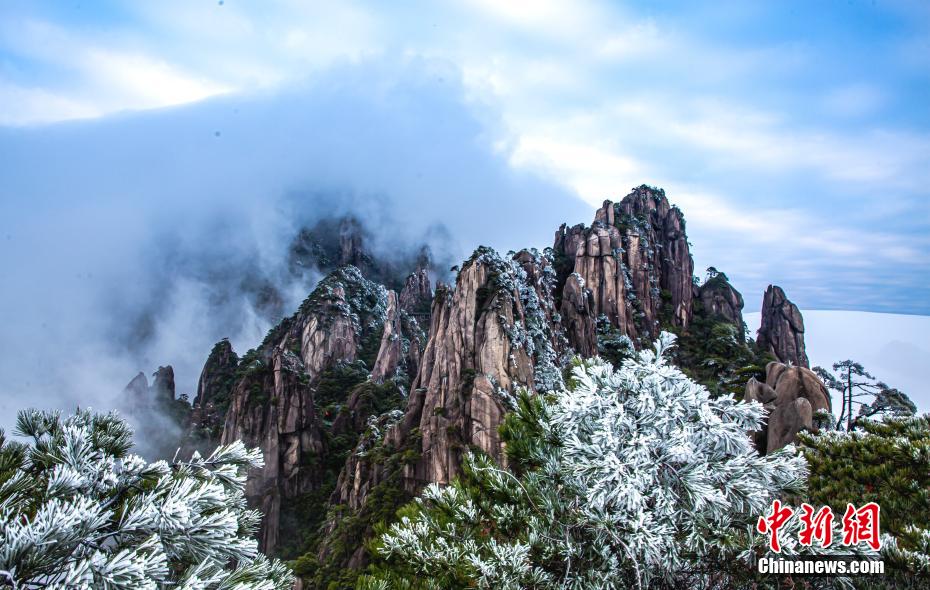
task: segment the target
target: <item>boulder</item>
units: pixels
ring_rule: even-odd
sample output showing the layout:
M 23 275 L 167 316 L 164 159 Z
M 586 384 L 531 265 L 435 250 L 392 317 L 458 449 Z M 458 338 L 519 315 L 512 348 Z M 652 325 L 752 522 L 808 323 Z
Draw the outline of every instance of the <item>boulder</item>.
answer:
M 816 374 L 807 368 L 788 365 L 778 362 L 770 362 L 766 367 L 766 380 L 764 384 L 752 377 L 746 385 L 744 401 L 756 401 L 763 404 L 767 412 L 766 424 L 761 431 L 750 433 L 756 442 L 760 452 L 771 452 L 795 441 L 797 433 L 804 430 L 815 431 L 814 416 L 818 411 L 831 411 L 831 401 L 829 392 Z

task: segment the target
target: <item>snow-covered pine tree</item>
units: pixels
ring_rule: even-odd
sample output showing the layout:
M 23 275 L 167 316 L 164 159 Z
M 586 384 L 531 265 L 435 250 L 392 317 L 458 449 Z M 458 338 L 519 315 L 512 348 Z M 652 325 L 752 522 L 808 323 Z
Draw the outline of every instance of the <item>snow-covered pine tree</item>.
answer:
M 260 554 L 253 536 L 261 514 L 247 509 L 243 493 L 247 469 L 261 465 L 261 452 L 246 449 L 240 442 L 219 448 L 207 459 L 195 454 L 190 461 L 148 463 L 130 452 L 133 431 L 115 414 L 100 415 L 83 409 L 64 419 L 57 413 L 27 409 L 19 414 L 16 433 L 27 438 L 27 444 L 5 439 L 0 430 L 0 585 L 20 589 L 186 589 L 289 590 L 294 580 L 285 565 Z
M 462 478 L 445 487 L 430 485 L 415 502 L 400 510 L 400 521 L 381 532 L 374 548 L 386 561 L 359 585 L 371 589 L 404 588 L 726 588 L 739 576 L 752 577 L 751 558 L 767 540 L 753 530 L 759 516 L 768 512 L 772 499 L 802 489 L 806 473 L 805 461 L 791 447 L 760 457 L 746 433 L 759 427 L 764 412 L 760 404 L 737 402 L 729 396 L 715 398 L 663 358 L 675 339 L 663 332 L 652 351 L 642 351 L 617 370 L 601 359 L 577 361 L 567 385 L 551 394 L 520 395 L 517 409 L 510 413 L 502 429 L 508 452 L 508 469 L 501 468 L 482 455 L 467 455 Z M 797 531 L 784 530 L 783 555 L 804 552 L 795 540 Z

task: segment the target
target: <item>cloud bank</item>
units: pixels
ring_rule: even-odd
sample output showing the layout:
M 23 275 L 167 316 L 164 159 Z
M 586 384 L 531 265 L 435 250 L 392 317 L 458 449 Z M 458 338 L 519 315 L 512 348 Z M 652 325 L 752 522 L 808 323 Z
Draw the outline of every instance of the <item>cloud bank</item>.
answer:
M 459 260 L 480 243 L 503 249 L 547 245 L 561 220 L 589 218 L 588 207 L 556 184 L 510 166 L 490 110 L 466 101 L 456 71 L 444 64 L 415 60 L 400 64 L 373 63 L 342 67 L 275 93 L 218 98 L 188 106 L 40 127 L 0 130 L 0 213 L 0 261 L 4 287 L 0 292 L 0 410 L 8 427 L 16 409 L 24 405 L 113 407 L 122 386 L 140 370 L 150 373 L 159 365 L 174 365 L 179 393 L 193 394 L 200 368 L 214 342 L 228 336 L 240 354 L 259 342 L 272 321 L 296 308 L 318 278 L 312 273 L 294 277 L 287 267 L 287 248 L 298 230 L 322 217 L 353 211 L 374 232 L 373 248 L 380 253 L 399 252 L 424 239 L 438 252 Z M 278 286 L 285 299 L 269 310 L 261 295 L 266 285 Z

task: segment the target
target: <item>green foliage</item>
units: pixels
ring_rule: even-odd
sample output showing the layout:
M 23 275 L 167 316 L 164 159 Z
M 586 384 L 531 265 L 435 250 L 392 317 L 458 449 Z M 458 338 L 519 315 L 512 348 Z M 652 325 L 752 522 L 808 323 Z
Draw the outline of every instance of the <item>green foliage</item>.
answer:
M 619 329 L 613 326 L 610 321 L 606 316 L 602 315 L 597 318 L 597 343 L 598 355 L 602 358 L 610 362 L 613 366 L 618 368 L 622 365 L 623 361 L 633 356 L 635 351 L 633 342 L 628 336 Z
M 349 363 L 340 363 L 322 373 L 317 380 L 314 390 L 314 405 L 323 412 L 325 418 L 332 420 L 338 411 L 338 406 L 346 402 L 353 387 L 366 381 L 369 375 L 366 365 L 362 362 L 357 361 Z
M 753 377 L 764 382 L 766 364 L 775 359 L 770 353 L 758 350 L 754 342 L 745 340 L 745 324 L 742 330 L 730 323 L 707 312 L 696 298 L 693 302 L 693 317 L 687 331 L 680 333 L 677 350 L 673 353 L 673 358 L 686 374 L 705 387 L 715 395 L 731 394 L 742 400 L 746 383 Z M 712 281 L 719 280 L 723 273 L 719 273 Z M 676 328 L 675 332 L 683 332 Z
M 296 574 L 307 582 L 310 587 L 330 589 L 353 588 L 361 571 L 344 567 L 356 554 L 359 561 L 375 559 L 370 569 L 377 570 L 382 563 L 367 542 L 379 531 L 386 530 L 386 526 L 396 521 L 395 514 L 398 508 L 411 500 L 412 495 L 403 488 L 402 471 L 405 465 L 415 461 L 419 458 L 413 448 L 420 440 L 414 435 L 403 448 L 397 449 L 388 449 L 381 445 L 376 448 L 370 460 L 383 468 L 384 478 L 371 489 L 362 508 L 356 511 L 345 505 L 330 506 L 325 521 L 335 523 L 335 529 L 317 539 L 318 543 L 291 564 Z
M 828 431 L 820 435 L 799 434 L 800 447 L 809 463 L 809 502 L 813 505 L 827 505 L 841 515 L 849 504 L 860 506 L 868 502 L 877 502 L 881 508 L 881 529 L 896 539 L 897 548 L 886 552 L 893 565 L 912 574 L 930 575 L 930 547 L 927 543 L 927 524 L 930 520 L 930 416 L 889 419 L 882 421 L 861 420 L 852 432 Z
M 396 504 L 388 505 L 396 496 L 390 481 L 399 482 L 399 476 L 385 481 L 371 491 L 365 511 L 356 515 L 346 507 L 332 507 L 329 503 L 339 476 L 351 453 L 357 449 L 370 418 L 383 415 L 403 407 L 405 399 L 397 384 L 390 380 L 380 385 L 367 379 L 367 373 L 358 362 L 339 366 L 323 374 L 320 383 L 325 385 L 324 393 L 332 409 L 338 399 L 356 398 L 354 415 L 344 415 L 345 421 L 338 430 L 332 425 L 323 431 L 324 449 L 322 453 L 301 458 L 301 465 L 312 468 L 316 476 L 314 489 L 294 500 L 283 504 L 281 511 L 281 546 L 279 552 L 283 558 L 291 559 L 296 572 L 302 577 L 316 580 L 317 586 L 325 588 L 335 581 L 354 574 L 340 571 L 352 552 L 360 547 L 372 524 L 383 517 L 386 511 L 391 513 L 408 498 L 398 499 Z M 338 513 L 339 525 L 335 531 L 325 532 L 322 527 Z M 327 557 L 321 565 L 317 556 L 324 541 L 335 546 L 327 548 Z M 395 457 L 373 457 L 378 462 L 385 460 L 400 464 L 402 451 Z M 352 387 L 340 393 L 339 387 Z
M 235 385 L 239 358 L 232 350 L 228 339 L 223 339 L 214 345 L 203 370 L 209 373 L 213 381 L 210 401 L 219 412 L 224 413 L 228 407 L 233 386 Z

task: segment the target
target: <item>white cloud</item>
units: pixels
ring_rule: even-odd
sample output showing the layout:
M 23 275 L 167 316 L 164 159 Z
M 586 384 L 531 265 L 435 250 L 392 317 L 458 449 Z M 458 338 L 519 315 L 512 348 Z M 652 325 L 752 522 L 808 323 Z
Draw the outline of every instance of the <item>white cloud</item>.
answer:
M 155 108 L 194 102 L 231 91 L 231 86 L 184 72 L 162 60 L 139 54 L 134 55 L 93 48 L 83 50 L 79 67 L 100 85 L 112 91 L 113 98 L 102 100 L 106 106 L 112 108 L 132 108 L 136 109 Z
M 84 103 L 66 96 L 59 95 L 42 88 L 29 88 L 6 83 L 0 81 L 0 125 L 14 126 L 75 119 L 96 117 L 102 114 L 100 110 L 91 104 Z

